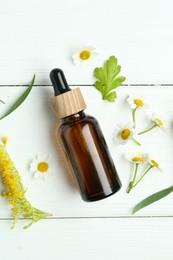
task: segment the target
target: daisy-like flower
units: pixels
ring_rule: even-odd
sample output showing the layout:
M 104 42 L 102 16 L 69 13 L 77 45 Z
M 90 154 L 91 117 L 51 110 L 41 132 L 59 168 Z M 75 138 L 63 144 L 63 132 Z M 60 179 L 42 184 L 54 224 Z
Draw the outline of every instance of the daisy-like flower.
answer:
M 88 46 L 83 48 L 82 48 L 76 51 L 75 52 L 72 57 L 73 60 L 76 65 L 82 65 L 80 66 L 86 65 L 90 65 L 96 61 L 98 57 L 98 53 L 97 53 L 95 48 L 92 46 Z
M 130 140 L 134 141 L 137 145 L 141 145 L 140 144 L 139 142 L 135 140 L 134 136 L 135 134 L 135 130 L 132 126 L 131 123 L 127 123 L 125 124 L 121 124 L 117 125 L 117 127 L 114 132 L 113 137 L 114 142 L 117 143 L 121 144 L 125 144 Z
M 35 157 L 37 158 L 33 160 L 30 165 L 30 171 L 34 173 L 34 178 L 40 178 L 44 179 L 48 177 L 48 176 L 52 176 L 53 175 L 52 164 L 52 160 L 49 156 L 45 156 L 45 155 L 40 154 Z
M 162 130 L 166 130 L 165 123 L 161 116 L 155 113 L 148 113 L 151 119 L 151 120 L 155 123 L 150 126 L 150 127 L 143 131 L 139 133 L 138 134 L 140 135 L 148 132 L 157 127 L 161 128 Z
M 162 116 L 158 115 L 159 114 L 154 113 L 151 118 L 154 123 L 159 127 L 163 129 L 165 129 L 165 124 L 163 118 L 162 120 Z
M 132 110 L 132 115 L 134 126 L 135 129 L 136 125 L 136 110 L 139 108 L 144 108 L 142 107 L 146 106 L 145 100 L 144 97 L 140 96 L 128 96 L 127 101 L 130 106 Z
M 138 152 L 136 153 L 134 153 L 130 154 L 130 153 L 126 155 L 126 159 L 131 162 L 135 164 L 135 168 L 133 176 L 132 181 L 130 181 L 130 184 L 129 182 L 127 193 L 129 193 L 138 183 L 141 179 L 141 178 L 135 183 L 137 176 L 138 169 L 140 164 L 142 164 L 146 162 L 146 155 L 144 153 Z
M 149 155 L 145 155 L 139 152 L 130 156 L 129 155 L 125 157 L 129 160 L 129 161 L 135 163 L 135 169 L 132 181 L 129 184 L 127 192 L 128 194 L 135 186 L 139 185 L 138 184 L 144 177 L 152 168 L 160 169 L 160 166 L 158 162 Z M 140 163 L 145 163 L 149 164 L 149 165 L 140 177 L 136 180 L 138 168 Z
M 147 159 L 148 162 L 150 167 L 153 168 L 161 170 L 160 164 L 156 159 L 155 161 L 154 157 L 148 154 Z
M 140 96 L 128 96 L 127 101 L 131 108 L 132 109 L 139 108 L 143 108 L 146 104 L 145 105 L 145 101 L 144 97 Z
M 151 159 L 148 161 L 152 167 L 159 168 L 159 163 L 156 161 L 152 159 Z
M 146 161 L 146 155 L 144 153 L 140 152 L 135 152 L 137 153 L 129 153 L 126 155 L 126 159 L 131 162 L 137 164 L 145 163 Z

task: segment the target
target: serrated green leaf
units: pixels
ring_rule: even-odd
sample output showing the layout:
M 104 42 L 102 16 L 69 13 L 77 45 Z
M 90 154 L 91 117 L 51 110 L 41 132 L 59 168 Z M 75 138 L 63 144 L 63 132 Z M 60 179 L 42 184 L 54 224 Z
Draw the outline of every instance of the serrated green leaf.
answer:
M 122 76 L 121 76 L 119 77 L 118 77 L 114 80 L 112 82 L 110 86 L 110 87 L 109 91 L 118 87 L 122 85 L 122 84 L 125 80 L 126 78 Z
M 4 115 L 0 117 L 0 121 L 1 120 L 10 114 L 15 110 L 22 104 L 29 94 L 34 84 L 35 79 L 35 75 L 34 75 L 30 85 L 29 86 L 24 92 L 17 100 L 7 111 Z
M 98 80 L 104 84 L 105 84 L 106 80 L 105 76 L 105 72 L 104 72 L 103 68 L 96 68 L 94 71 L 94 75 Z
M 160 191 L 156 193 L 155 193 L 148 197 L 143 200 L 135 206 L 132 212 L 132 214 L 134 214 L 138 211 L 145 207 L 146 207 L 151 204 L 165 197 L 171 193 L 173 192 L 173 186 L 172 186 L 168 188 Z
M 110 102 L 114 102 L 115 101 L 115 97 L 116 99 L 117 97 L 115 90 L 114 92 L 112 92 L 107 95 L 103 95 L 103 100 L 106 100 Z
M 98 90 L 102 93 L 104 93 L 104 87 L 100 81 L 96 81 L 94 85 L 96 88 Z
M 102 96 L 104 100 L 108 100 L 110 102 L 114 102 L 114 101 L 116 97 L 116 92 L 110 92 L 114 89 L 120 86 L 125 79 L 125 77 L 120 77 L 116 78 L 118 74 L 119 74 L 121 70 L 121 66 L 117 65 L 117 58 L 114 56 L 110 56 L 110 57 L 104 64 L 103 68 L 95 68 L 94 73 L 95 77 L 98 79 L 97 83 L 94 84 L 97 89 L 102 93 Z M 99 81 L 100 83 L 100 84 L 98 83 Z
M 112 81 L 114 73 L 116 69 L 117 65 L 117 58 L 114 57 L 116 56 L 112 56 L 105 62 L 104 66 L 105 74 L 106 74 L 106 78 L 108 82 Z
M 112 80 L 114 80 L 116 76 L 120 73 L 121 69 L 121 66 L 119 64 L 114 70 L 112 74 Z

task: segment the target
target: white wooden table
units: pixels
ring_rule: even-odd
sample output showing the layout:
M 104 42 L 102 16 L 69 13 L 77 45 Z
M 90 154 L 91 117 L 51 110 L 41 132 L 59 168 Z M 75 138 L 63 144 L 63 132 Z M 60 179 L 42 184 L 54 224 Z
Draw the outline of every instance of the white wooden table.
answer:
M 28 260 L 32 259 L 69 260 L 89 259 L 94 260 L 131 260 L 142 259 L 173 260 L 173 254 L 172 240 L 173 236 L 173 199 L 172 195 L 131 216 L 131 210 L 136 203 L 147 196 L 161 189 L 173 185 L 173 135 L 172 126 L 173 104 L 173 72 L 172 68 L 173 46 L 173 2 L 169 0 L 146 1 L 138 0 L 111 0 L 107 1 L 99 0 L 63 0 L 12 1 L 6 0 L 0 0 L 0 99 L 5 101 L 6 105 L 0 103 L 1 114 L 22 93 L 35 72 L 36 82 L 31 94 L 18 110 L 0 122 L 0 136 L 5 135 L 9 136 L 8 150 L 21 174 L 24 185 L 28 187 L 27 196 L 34 206 L 49 212 L 53 213 L 53 217 L 39 222 L 27 230 L 22 230 L 25 220 L 21 219 L 14 230 L 10 231 L 11 220 L 10 207 L 4 198 L 0 198 L 0 226 L 1 232 L 0 259 Z M 86 112 L 95 116 L 99 121 L 103 131 L 121 179 L 123 186 L 120 192 L 102 201 L 91 203 L 83 202 L 67 171 L 61 156 L 56 151 L 54 134 L 57 122 L 49 104 L 49 99 L 54 94 L 49 79 L 49 72 L 53 67 L 58 67 L 64 70 L 69 83 L 74 86 L 80 85 L 88 107 Z M 114 145 L 112 139 L 112 134 L 116 124 L 123 120 L 129 120 L 131 113 L 125 101 L 127 95 L 137 93 L 145 96 L 152 109 L 164 114 L 168 129 L 167 133 L 162 133 L 159 129 L 141 137 L 142 149 L 152 153 L 161 159 L 163 172 L 152 171 L 131 194 L 127 195 L 126 188 L 131 177 L 132 167 L 123 157 L 126 151 L 137 149 L 132 143 L 122 147 Z M 117 90 L 118 98 L 113 104 L 102 101 L 100 95 L 92 86 L 94 79 L 92 75 L 93 67 L 81 70 L 73 65 L 71 58 L 74 48 L 82 47 L 90 43 L 98 48 L 100 56 L 99 65 L 111 55 L 117 56 L 122 67 L 122 74 L 127 77 L 125 85 Z M 27 167 L 37 153 L 49 154 L 55 158 L 55 175 L 46 181 L 34 180 Z M 145 116 L 142 112 L 139 122 L 141 129 L 145 126 Z

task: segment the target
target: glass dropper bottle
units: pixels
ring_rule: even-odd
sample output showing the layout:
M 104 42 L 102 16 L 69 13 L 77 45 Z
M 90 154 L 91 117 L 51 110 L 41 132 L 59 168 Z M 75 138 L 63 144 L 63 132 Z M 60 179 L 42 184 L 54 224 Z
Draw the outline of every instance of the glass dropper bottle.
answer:
M 63 71 L 59 69 L 53 69 L 50 74 L 50 77 L 54 88 L 55 94 L 51 101 L 52 107 L 59 119 L 60 117 L 62 121 L 57 134 L 64 152 L 67 158 L 69 163 L 81 195 L 84 201 L 96 201 L 107 197 L 117 192 L 121 187 L 121 183 L 108 148 L 104 137 L 98 122 L 95 118 L 87 115 L 84 112 L 86 105 L 79 88 L 71 90 L 66 81 Z

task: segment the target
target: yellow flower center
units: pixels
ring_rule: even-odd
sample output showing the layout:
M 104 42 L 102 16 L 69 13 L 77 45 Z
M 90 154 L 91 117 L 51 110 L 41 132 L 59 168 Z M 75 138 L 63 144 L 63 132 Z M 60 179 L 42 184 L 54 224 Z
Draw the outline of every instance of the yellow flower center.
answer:
M 144 158 L 140 157 L 134 157 L 133 159 L 132 157 L 132 161 L 136 163 L 144 163 Z
M 44 162 L 40 162 L 37 167 L 38 171 L 44 173 L 45 171 L 46 173 L 49 167 L 48 163 Z
M 120 135 L 123 140 L 127 140 L 129 137 L 131 133 L 130 129 L 128 128 L 124 128 L 126 129 L 123 129 Z
M 157 168 L 159 167 L 159 165 L 156 161 L 152 160 L 150 161 L 153 166 Z
M 84 50 L 80 52 L 80 56 L 81 60 L 88 60 L 90 58 L 91 54 L 92 53 L 88 50 Z
M 134 99 L 134 104 L 135 104 L 139 107 L 143 107 L 144 106 L 144 102 L 140 99 Z
M 155 118 L 155 122 L 156 122 L 158 126 L 162 127 L 163 125 L 163 123 L 161 119 L 157 118 Z

